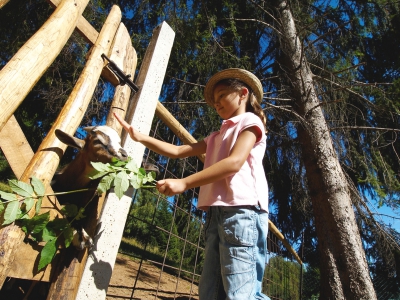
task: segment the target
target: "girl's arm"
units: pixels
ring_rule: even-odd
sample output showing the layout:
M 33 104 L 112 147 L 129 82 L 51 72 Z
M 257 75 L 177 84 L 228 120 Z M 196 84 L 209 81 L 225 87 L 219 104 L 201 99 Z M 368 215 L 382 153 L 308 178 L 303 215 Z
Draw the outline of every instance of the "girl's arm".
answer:
M 139 142 L 151 150 L 159 154 L 172 158 L 180 158 L 202 154 L 206 152 L 206 145 L 204 141 L 199 141 L 201 142 L 191 144 L 178 146 L 165 142 L 159 140 L 143 134 L 136 130 L 115 113 L 113 114 L 119 122 L 129 134 L 134 141 Z
M 238 172 L 243 165 L 250 153 L 256 141 L 256 137 L 258 136 L 260 131 L 257 127 L 251 127 L 242 131 L 238 137 L 238 138 L 228 157 L 201 171 L 182 179 L 168 179 L 157 181 L 157 188 L 160 193 L 170 196 L 181 193 L 188 189 L 208 184 L 225 178 Z

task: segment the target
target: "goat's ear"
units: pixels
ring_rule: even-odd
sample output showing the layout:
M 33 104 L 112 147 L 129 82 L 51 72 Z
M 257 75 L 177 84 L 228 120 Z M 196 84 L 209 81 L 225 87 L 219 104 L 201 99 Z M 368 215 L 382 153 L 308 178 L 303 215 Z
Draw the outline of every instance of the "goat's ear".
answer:
M 69 146 L 79 149 L 83 149 L 84 145 L 85 145 L 85 141 L 74 137 L 58 129 L 56 129 L 55 132 L 55 134 L 60 141 L 68 145 Z

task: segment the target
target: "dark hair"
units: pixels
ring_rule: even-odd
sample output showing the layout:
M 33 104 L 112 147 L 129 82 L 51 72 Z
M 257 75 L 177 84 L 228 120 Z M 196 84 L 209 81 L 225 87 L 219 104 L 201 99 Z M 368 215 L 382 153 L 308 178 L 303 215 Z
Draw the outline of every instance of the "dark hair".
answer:
M 240 91 L 243 87 L 246 87 L 249 91 L 249 95 L 248 100 L 246 104 L 246 112 L 251 112 L 258 116 L 261 120 L 263 124 L 266 131 L 267 131 L 266 126 L 266 117 L 264 113 L 262 108 L 258 102 L 252 90 L 248 85 L 241 81 L 237 79 L 231 78 L 233 79 L 227 78 L 229 79 L 224 79 L 218 82 L 215 86 L 222 84 L 236 91 Z

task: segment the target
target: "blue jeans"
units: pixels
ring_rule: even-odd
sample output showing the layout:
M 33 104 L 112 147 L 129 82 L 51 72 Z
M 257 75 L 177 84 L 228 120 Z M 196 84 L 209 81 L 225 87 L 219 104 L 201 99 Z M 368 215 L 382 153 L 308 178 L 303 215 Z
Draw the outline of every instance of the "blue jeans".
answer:
M 228 207 L 218 206 L 214 206 L 209 208 L 206 222 L 204 226 L 204 236 L 206 245 L 205 250 L 205 259 L 199 285 L 199 300 L 221 300 L 225 299 L 234 300 L 241 300 L 260 299 L 269 300 L 268 297 L 261 293 L 263 276 L 265 267 L 266 257 L 266 242 L 268 230 L 268 213 L 259 209 L 259 207 L 249 206 L 234 206 Z

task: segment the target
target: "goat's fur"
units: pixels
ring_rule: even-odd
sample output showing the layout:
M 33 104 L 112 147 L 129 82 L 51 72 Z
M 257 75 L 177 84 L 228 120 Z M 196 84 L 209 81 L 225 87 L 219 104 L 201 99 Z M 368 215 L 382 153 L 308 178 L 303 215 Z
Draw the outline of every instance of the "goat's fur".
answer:
M 80 207 L 85 206 L 95 195 L 95 188 L 97 187 L 99 180 L 91 180 L 88 176 L 94 169 L 90 162 L 102 162 L 104 163 L 111 162 L 112 158 L 116 158 L 123 160 L 127 160 L 127 154 L 120 144 L 121 140 L 117 132 L 108 126 L 85 127 L 84 129 L 88 132 L 87 137 L 83 140 L 74 137 L 58 129 L 55 132 L 58 139 L 69 146 L 76 148 L 80 150 L 73 161 L 66 166 L 59 172 L 54 175 L 51 185 L 55 192 L 63 192 L 76 190 L 86 188 L 94 188 L 87 192 L 62 195 L 57 197 L 61 204 L 74 204 Z M 79 222 L 73 226 L 77 229 L 73 242 L 73 245 L 79 249 L 88 248 L 92 247 L 92 240 L 83 228 L 83 224 Z M 86 207 L 86 215 L 90 216 L 94 214 L 97 204 L 97 198 Z
M 80 189 L 90 186 L 97 185 L 98 182 L 92 183 L 88 176 L 94 169 L 90 162 L 101 162 L 105 163 L 110 162 L 112 158 L 117 158 L 121 160 L 127 160 L 127 154 L 120 144 L 120 138 L 115 130 L 107 126 L 97 126 L 95 127 L 88 127 L 84 128 L 88 133 L 87 137 L 83 140 L 74 137 L 62 131 L 57 129 L 55 133 L 58 139 L 69 146 L 76 148 L 80 150 L 73 161 L 66 166 L 59 172 L 54 175 L 51 185 L 56 192 L 62 192 Z M 70 196 L 64 197 L 59 197 L 60 204 L 68 202 L 78 204 L 74 198 L 80 198 L 75 193 Z

